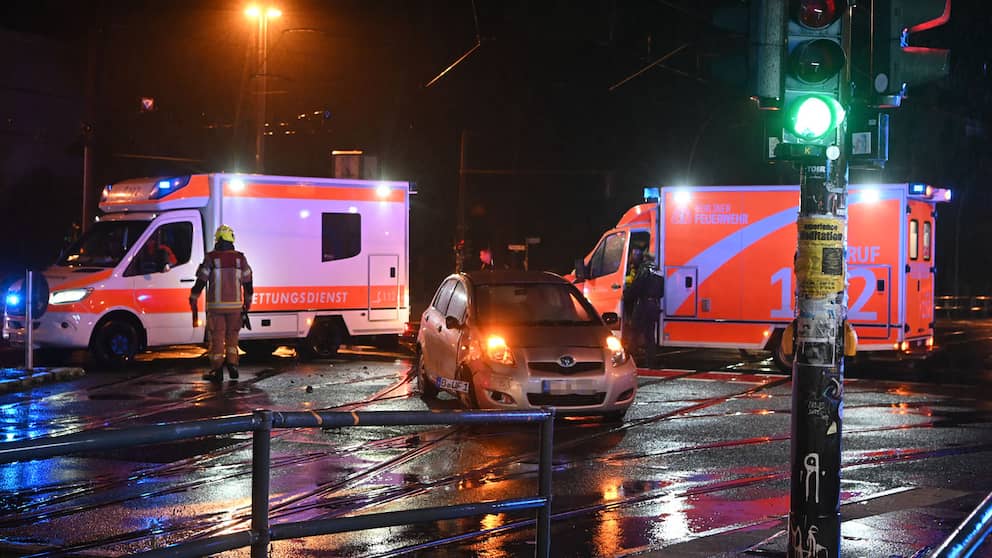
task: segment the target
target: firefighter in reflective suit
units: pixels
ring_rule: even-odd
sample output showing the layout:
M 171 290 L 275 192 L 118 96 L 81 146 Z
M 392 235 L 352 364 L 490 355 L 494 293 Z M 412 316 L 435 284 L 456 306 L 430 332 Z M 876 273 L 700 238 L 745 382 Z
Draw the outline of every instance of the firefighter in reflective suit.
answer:
M 633 346 L 629 347 L 636 360 L 640 360 L 643 367 L 656 367 L 657 331 L 661 309 L 661 302 L 664 292 L 664 279 L 658 272 L 652 255 L 645 253 L 633 280 L 624 293 L 624 307 L 632 309 L 630 315 L 630 324 L 632 331 L 630 338 Z
M 250 309 L 253 290 L 251 269 L 244 254 L 234 249 L 234 230 L 226 225 L 220 225 L 216 231 L 214 249 L 207 254 L 197 271 L 196 281 L 190 292 L 190 304 L 196 326 L 197 302 L 201 291 L 206 287 L 206 305 L 209 372 L 203 375 L 204 380 L 222 382 L 225 363 L 231 380 L 237 379 L 239 356 L 238 347 L 239 333 L 243 323 L 242 315 Z

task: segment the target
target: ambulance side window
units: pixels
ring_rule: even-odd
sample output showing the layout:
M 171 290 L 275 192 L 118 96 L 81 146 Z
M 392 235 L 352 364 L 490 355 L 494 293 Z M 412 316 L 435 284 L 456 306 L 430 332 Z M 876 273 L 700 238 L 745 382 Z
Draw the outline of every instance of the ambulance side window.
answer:
M 919 256 L 919 224 L 918 220 L 914 219 L 909 222 L 909 236 L 908 240 L 909 244 L 908 249 L 910 260 L 918 260 Z
M 595 251 L 590 260 L 589 269 L 589 277 L 594 278 L 610 274 L 616 272 L 619 268 L 623 256 L 625 233 L 619 232 L 605 237 Z
M 361 248 L 361 215 L 357 213 L 322 213 L 322 250 L 321 261 L 325 262 L 349 258 L 359 255 Z
M 190 262 L 192 248 L 193 226 L 190 221 L 165 224 L 159 227 L 150 235 L 125 271 L 124 276 L 146 275 L 167 272 L 175 267 Z
M 932 226 L 930 221 L 925 221 L 923 224 L 923 234 L 922 238 L 923 254 L 923 261 L 931 261 L 931 228 Z

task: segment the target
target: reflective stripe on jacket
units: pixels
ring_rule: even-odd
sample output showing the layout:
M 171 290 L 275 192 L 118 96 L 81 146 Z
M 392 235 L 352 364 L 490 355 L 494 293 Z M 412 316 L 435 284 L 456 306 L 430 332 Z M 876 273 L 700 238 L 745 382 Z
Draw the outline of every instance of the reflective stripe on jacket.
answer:
M 206 307 L 208 311 L 240 311 L 244 303 L 243 296 L 243 284 L 250 284 L 252 280 L 252 271 L 243 253 L 235 250 L 215 250 L 207 253 L 206 257 L 197 270 L 197 280 L 206 283 Z

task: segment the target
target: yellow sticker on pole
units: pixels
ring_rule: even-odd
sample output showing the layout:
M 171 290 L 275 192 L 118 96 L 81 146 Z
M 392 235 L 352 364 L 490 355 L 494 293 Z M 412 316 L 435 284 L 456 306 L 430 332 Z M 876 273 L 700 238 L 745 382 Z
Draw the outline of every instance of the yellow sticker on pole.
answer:
M 830 296 L 844 289 L 844 223 L 842 219 L 817 217 L 799 217 L 798 222 L 798 251 L 795 266 L 795 270 L 800 296 L 808 298 L 821 298 Z

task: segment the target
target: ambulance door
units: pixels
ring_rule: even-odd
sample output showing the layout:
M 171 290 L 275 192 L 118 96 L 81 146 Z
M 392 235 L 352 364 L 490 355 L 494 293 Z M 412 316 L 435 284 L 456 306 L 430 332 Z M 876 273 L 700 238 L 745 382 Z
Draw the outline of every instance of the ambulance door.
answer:
M 908 218 L 907 274 L 905 286 L 906 292 L 906 337 L 910 339 L 930 335 L 933 319 L 934 280 L 933 247 L 933 209 L 929 203 L 917 200 L 911 200 Z
M 587 270 L 587 278 L 580 286 L 583 293 L 600 314 L 608 312 L 615 312 L 621 314 L 620 304 L 625 277 L 625 271 L 622 265 L 626 248 L 627 233 L 623 230 L 613 230 L 604 235 L 586 264 Z
M 190 290 L 194 283 L 200 256 L 204 251 L 199 213 L 192 211 L 165 215 L 153 222 L 138 244 L 124 273 L 130 279 L 135 309 L 145 324 L 148 346 L 180 344 L 203 341 L 204 327 L 192 327 L 189 300 Z M 203 298 L 201 294 L 200 303 L 200 315 L 201 323 L 205 320 Z
M 864 265 L 850 264 L 848 270 L 848 321 L 855 326 L 859 339 L 889 339 L 891 325 L 895 317 L 892 304 L 892 271 L 889 265 Z
M 697 289 L 698 272 L 695 266 L 665 266 L 665 292 L 664 301 L 665 317 L 697 317 L 697 304 L 698 294 Z
M 399 277 L 399 255 L 370 255 L 369 260 L 368 279 L 369 277 L 368 308 L 369 321 L 395 321 L 399 319 L 398 297 Z

